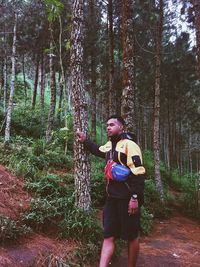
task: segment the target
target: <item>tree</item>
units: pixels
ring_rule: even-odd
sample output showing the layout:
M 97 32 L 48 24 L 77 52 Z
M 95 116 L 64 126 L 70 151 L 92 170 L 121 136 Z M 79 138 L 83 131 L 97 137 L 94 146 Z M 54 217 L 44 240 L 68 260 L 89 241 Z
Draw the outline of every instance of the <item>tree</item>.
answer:
M 156 54 L 155 85 L 155 95 L 154 112 L 154 116 L 153 135 L 153 139 L 154 161 L 155 175 L 156 185 L 158 190 L 160 194 L 161 199 L 163 199 L 164 194 L 160 171 L 160 137 L 159 139 L 160 133 L 160 92 L 161 70 L 161 59 L 162 43 L 163 21 L 163 0 L 159 0 L 159 21 L 157 22 L 156 29 Z
M 123 82 L 122 101 L 121 112 L 126 122 L 127 128 L 127 130 L 132 132 L 135 131 L 134 112 L 134 62 L 133 58 L 134 52 L 134 48 L 133 43 L 134 45 L 133 23 L 133 1 L 131 0 L 126 0 L 122 2 L 122 32 L 123 54 Z
M 6 117 L 6 121 L 5 136 L 5 141 L 9 141 L 10 140 L 11 122 L 12 111 L 13 105 L 13 101 L 15 86 L 15 81 L 16 63 L 16 50 L 17 32 L 17 13 L 15 13 L 15 18 L 13 32 L 13 39 L 12 52 L 12 56 L 11 60 L 12 62 L 12 73 L 10 95 L 9 100 Z
M 83 72 L 83 0 L 74 0 L 73 4 L 72 19 L 71 46 L 71 57 L 70 61 L 71 65 L 71 89 L 73 105 L 73 113 L 74 121 L 73 119 L 74 131 L 74 160 L 75 182 L 75 203 L 77 207 L 85 211 L 89 210 L 91 206 L 90 185 L 90 166 L 89 162 L 88 155 L 83 145 L 78 142 L 76 135 L 77 130 L 87 132 L 88 125 L 87 114 L 87 105 L 85 96 L 85 92 Z
M 194 6 L 195 16 L 195 22 L 196 36 L 197 52 L 197 58 L 198 62 L 197 66 L 199 78 L 200 81 L 200 4 L 198 0 L 192 0 L 193 6 Z
M 114 43 L 113 24 L 113 0 L 109 0 L 108 3 L 108 19 L 109 25 L 108 23 L 108 28 L 109 54 L 109 109 L 109 115 L 110 115 L 114 114 L 116 109 L 115 104 L 115 100 L 116 96 L 114 88 Z
M 97 112 L 96 105 L 97 100 L 96 87 L 96 62 L 95 55 L 97 43 L 96 42 L 96 33 L 97 29 L 95 27 L 95 4 L 94 0 L 90 0 L 89 3 L 89 14 L 91 25 L 92 26 L 90 32 L 90 54 L 91 60 L 90 58 L 91 63 L 90 64 L 91 68 L 90 72 L 91 70 L 91 135 L 93 140 L 95 141 L 96 139 L 96 110 Z
M 51 34 L 50 47 L 49 61 L 50 75 L 50 85 L 51 93 L 50 106 L 49 110 L 47 126 L 46 135 L 46 141 L 49 142 L 51 141 L 52 137 L 52 131 L 54 123 L 55 112 L 56 102 L 56 88 L 55 73 L 54 58 L 53 49 L 52 30 L 52 26 L 50 21 L 50 30 Z
M 38 54 L 36 62 L 35 77 L 34 86 L 32 100 L 32 109 L 34 109 L 36 104 L 37 91 L 38 85 L 39 69 L 40 59 L 39 61 L 39 56 Z

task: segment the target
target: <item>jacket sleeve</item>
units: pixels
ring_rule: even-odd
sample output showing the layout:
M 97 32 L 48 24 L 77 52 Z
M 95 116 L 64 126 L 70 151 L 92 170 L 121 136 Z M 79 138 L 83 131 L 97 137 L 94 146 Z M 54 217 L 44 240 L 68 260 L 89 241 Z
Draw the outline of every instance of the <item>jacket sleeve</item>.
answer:
M 127 143 L 127 148 L 126 146 L 127 152 L 126 150 L 127 158 L 127 166 L 130 168 L 131 172 L 129 186 L 130 184 L 131 193 L 133 194 L 137 194 L 140 202 L 143 202 L 144 185 L 145 177 L 145 169 L 142 164 L 142 156 L 141 151 L 138 145 L 132 141 L 131 141 Z
M 106 153 L 103 152 L 99 150 L 99 147 L 101 147 L 91 141 L 90 139 L 86 139 L 84 143 L 85 148 L 89 151 L 94 155 L 102 158 L 105 159 Z

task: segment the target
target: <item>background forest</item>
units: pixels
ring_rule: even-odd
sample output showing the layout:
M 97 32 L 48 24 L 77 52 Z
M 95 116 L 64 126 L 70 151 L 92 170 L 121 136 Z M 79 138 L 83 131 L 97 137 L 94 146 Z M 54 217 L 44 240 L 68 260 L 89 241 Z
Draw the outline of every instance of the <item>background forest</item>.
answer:
M 26 182 L 26 188 L 31 192 L 33 197 L 29 209 L 15 222 L 1 215 L 1 222 L 8 231 L 0 232 L 4 240 L 15 238 L 27 231 L 43 231 L 46 225 L 58 224 L 58 236 L 75 238 L 79 238 L 88 245 L 77 257 L 84 261 L 92 256 L 98 247 L 90 248 L 90 242 L 94 244 L 101 235 L 95 215 L 87 216 L 87 211 L 103 205 L 105 194 L 104 190 L 105 184 L 102 171 L 105 162 L 91 158 L 91 166 L 87 153 L 74 137 L 77 129 L 87 132 L 91 139 L 100 144 L 106 141 L 105 121 L 110 114 L 121 114 L 127 122 L 127 130 L 134 133 L 138 143 L 144 152 L 144 159 L 147 172 L 145 203 L 143 210 L 143 233 L 150 232 L 152 217 L 167 216 L 171 202 L 176 201 L 170 193 L 169 187 L 178 190 L 181 194 L 178 201 L 184 204 L 189 215 L 199 218 L 198 182 L 200 169 L 200 47 L 200 5 L 197 0 L 178 0 L 140 1 L 90 0 L 86 1 L 54 0 L 0 0 L 0 162 L 16 174 L 22 176 Z M 164 200 L 166 205 L 160 205 Z

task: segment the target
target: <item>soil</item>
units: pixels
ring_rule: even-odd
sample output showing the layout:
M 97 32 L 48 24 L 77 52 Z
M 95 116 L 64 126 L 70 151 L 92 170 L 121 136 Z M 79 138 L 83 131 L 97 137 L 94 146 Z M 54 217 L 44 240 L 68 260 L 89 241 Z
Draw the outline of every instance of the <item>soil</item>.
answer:
M 149 236 L 145 237 L 141 237 L 140 248 L 140 252 L 137 267 L 193 267 L 200 266 L 200 225 L 192 220 L 185 217 L 179 211 L 175 210 L 170 219 L 164 220 L 155 220 L 153 230 Z M 78 246 L 78 242 L 70 242 L 67 240 L 58 240 L 54 237 L 36 234 L 30 236 L 19 240 L 18 243 L 0 247 L 0 267 L 25 267 L 70 266 L 66 264 L 61 266 L 62 257 L 70 260 L 73 254 L 74 248 Z M 10 174 L 3 166 L 0 166 L 0 215 L 4 215 L 16 220 L 20 217 L 20 213 L 25 211 L 28 208 L 31 197 L 24 188 L 23 180 Z M 124 246 L 120 257 L 114 259 L 110 266 L 115 267 L 127 267 L 127 252 Z M 97 266 L 96 262 L 93 266 Z
M 179 212 L 175 211 L 172 215 L 170 219 L 165 220 L 161 221 L 159 220 L 155 220 L 153 230 L 150 235 L 145 237 L 141 237 L 140 244 L 140 252 L 138 260 L 137 267 L 187 267 L 195 267 L 200 266 L 200 225 L 190 219 L 186 218 Z M 122 252 L 120 257 L 116 259 L 111 265 L 113 267 L 123 267 L 127 266 L 127 253 L 126 248 L 123 248 Z

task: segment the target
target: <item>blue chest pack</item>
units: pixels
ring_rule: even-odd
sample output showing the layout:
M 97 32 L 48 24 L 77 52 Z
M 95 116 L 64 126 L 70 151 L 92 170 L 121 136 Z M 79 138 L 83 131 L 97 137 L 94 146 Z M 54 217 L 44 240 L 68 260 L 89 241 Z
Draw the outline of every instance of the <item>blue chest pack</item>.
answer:
M 106 175 L 106 179 L 109 183 L 109 180 L 114 180 L 120 182 L 121 182 L 125 181 L 128 177 L 130 173 L 131 172 L 129 168 L 124 165 L 116 163 L 117 162 L 113 161 L 111 151 L 109 154 L 110 159 L 108 160 L 106 165 L 104 169 L 105 177 Z

